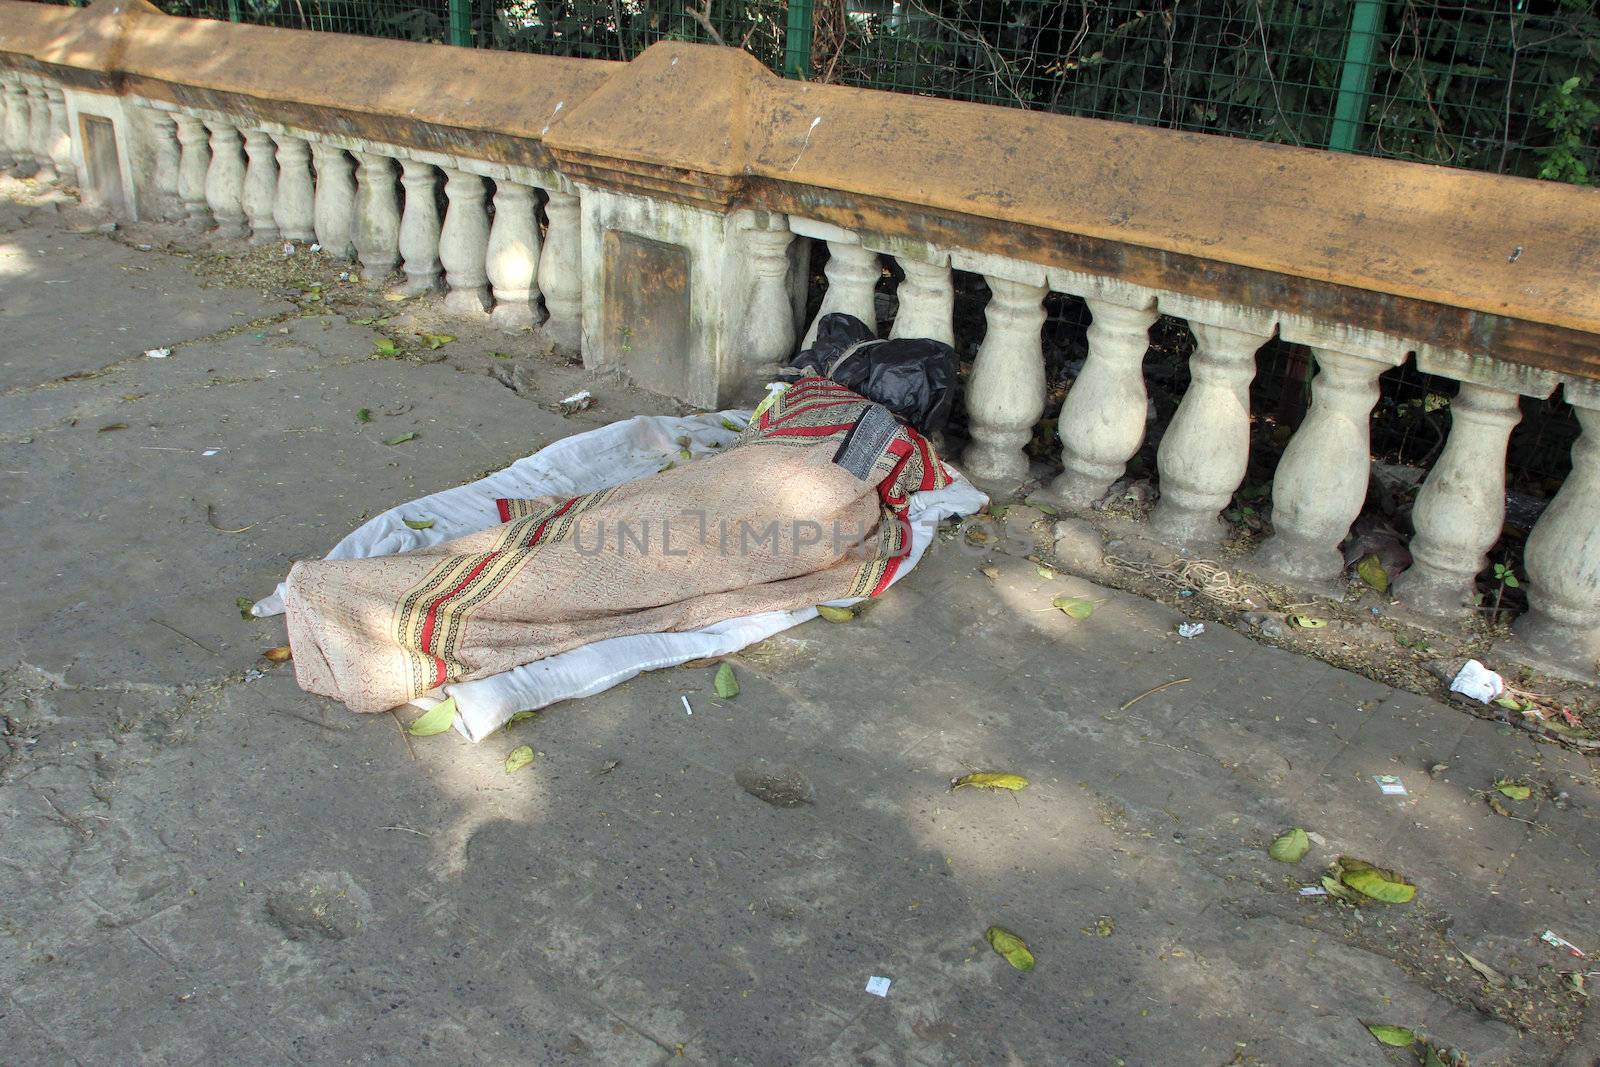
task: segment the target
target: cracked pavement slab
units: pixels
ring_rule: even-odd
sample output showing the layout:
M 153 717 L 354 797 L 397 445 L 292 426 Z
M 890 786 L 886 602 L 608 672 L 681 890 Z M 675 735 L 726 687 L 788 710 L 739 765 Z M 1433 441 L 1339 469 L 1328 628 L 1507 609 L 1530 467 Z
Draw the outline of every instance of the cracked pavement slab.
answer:
M 1600 785 L 1581 757 L 1216 626 L 1183 642 L 1170 608 L 1008 559 L 944 542 L 909 579 L 847 626 L 810 623 L 733 658 L 741 694 L 718 701 L 709 666 L 656 672 L 596 697 L 555 707 L 473 748 L 451 735 L 407 741 L 391 716 L 351 716 L 257 656 L 283 639 L 281 622 L 240 619 L 234 598 L 265 594 L 295 559 L 320 554 L 370 512 L 477 476 L 593 422 L 563 419 L 481 373 L 492 348 L 535 346 L 464 327 L 443 364 L 371 359 L 373 329 L 235 287 L 199 291 L 186 261 L 70 230 L 79 220 L 8 205 L 0 216 L 37 246 L 72 248 L 73 287 L 29 285 L 25 328 L 10 316 L 12 275 L 0 280 L 0 377 L 0 525 L 15 561 L 0 585 L 0 1056 L 19 1063 L 1220 1064 L 1411 1063 L 1371 1041 L 1363 1021 L 1420 1028 L 1488 1065 L 1584 1062 L 1583 999 L 1561 985 L 1573 962 L 1537 940 L 1545 929 L 1593 945 Z M 1356 909 L 1297 893 L 1341 853 L 1396 867 L 1420 887 L 1413 905 Z M 602 400 L 594 421 L 643 411 L 644 398 L 563 364 L 518 356 L 519 375 L 553 399 L 589 384 Z M 809 803 L 774 807 L 740 785 L 753 769 L 781 769 L 806 784 Z M 1496 816 L 1477 793 L 1507 775 L 1537 786 L 1520 822 Z M 1007 769 L 1032 779 L 1017 796 L 948 790 L 953 775 Z M 1018 974 L 983 943 L 990 924 L 1026 937 L 1039 966 Z M 132 285 L 212 300 L 227 316 L 184 322 Z M 1264 847 L 1293 824 L 1319 835 L 1300 865 L 1271 862 Z M 1062 592 L 1104 601 L 1082 622 L 1048 608 Z M 1521 983 L 1494 991 L 1460 958 L 1465 951 Z M 85 291 L 128 331 L 83 324 Z M 508 776 L 502 760 L 519 743 L 538 750 L 532 766 Z M 1401 775 L 1409 795 L 1382 797 L 1371 775 Z M 139 344 L 174 347 L 168 360 L 128 359 Z M 1180 676 L 1193 679 L 1121 709 L 1127 698 Z M 863 992 L 873 974 L 893 980 L 885 999 Z

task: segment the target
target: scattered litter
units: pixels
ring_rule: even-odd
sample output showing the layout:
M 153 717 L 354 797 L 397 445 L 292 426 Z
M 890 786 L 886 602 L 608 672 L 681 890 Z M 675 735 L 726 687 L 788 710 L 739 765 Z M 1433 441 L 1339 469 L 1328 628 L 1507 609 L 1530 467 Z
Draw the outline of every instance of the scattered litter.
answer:
M 313 253 L 317 253 L 322 250 L 322 246 L 318 243 L 313 243 L 310 247 L 309 251 Z
M 1205 628 L 1203 623 L 1193 622 L 1180 624 L 1177 629 L 1178 635 L 1183 638 L 1192 638 L 1203 634 Z
M 1450 691 L 1458 693 L 1486 704 L 1501 696 L 1505 690 L 1504 680 L 1499 674 L 1486 668 L 1482 663 L 1475 659 L 1471 659 L 1464 664 L 1450 685 Z
M 1403 796 L 1408 795 L 1408 791 L 1399 777 L 1392 775 L 1374 775 L 1373 779 L 1383 795 L 1390 795 Z
M 993 950 L 1005 959 L 1014 968 L 1020 971 L 1031 971 L 1035 966 L 1035 959 L 1029 947 L 1021 937 L 1006 929 L 998 926 L 990 926 L 985 933 L 986 939 Z
M 1566 950 L 1571 957 L 1578 958 L 1587 958 L 1586 953 L 1569 941 L 1547 929 L 1541 936 L 1540 940 L 1555 947 Z
M 1185 599 L 1193 597 L 1195 593 L 1194 589 L 1185 588 L 1178 591 L 1179 597 Z
M 345 271 L 340 273 L 338 277 L 340 282 L 348 282 L 350 278 L 349 272 Z
M 1299 888 L 1298 895 L 1302 897 L 1323 897 L 1329 895 L 1327 889 L 1320 885 L 1307 885 Z
M 201 455 L 204 457 L 212 457 L 217 455 L 220 453 L 220 449 L 213 448 L 202 451 Z
M 156 359 L 163 359 L 169 357 L 172 353 L 171 348 L 155 348 L 145 351 L 144 355 L 149 358 Z
M 566 398 L 562 399 L 559 403 L 559 410 L 562 415 L 567 416 L 587 410 L 593 406 L 594 400 L 589 390 L 585 389 Z
M 212 528 L 224 533 L 233 534 L 242 533 L 254 528 L 258 524 L 253 523 L 243 527 L 235 528 L 226 528 L 221 526 L 216 518 L 214 505 L 207 504 L 206 515 L 208 523 Z M 240 598 L 241 602 L 246 602 L 246 598 Z
M 291 257 L 295 252 L 295 245 L 290 242 L 285 242 L 282 247 L 282 252 L 285 257 Z
M 693 712 L 689 701 L 686 695 L 680 697 L 687 715 L 692 716 Z
M 138 250 L 147 252 L 153 250 L 153 245 L 140 243 L 136 246 Z
M 891 983 L 891 979 L 879 976 L 870 976 L 866 984 L 865 991 L 870 994 L 880 997 L 887 997 Z
M 1133 562 L 1107 554 L 1102 560 L 1107 566 L 1179 587 L 1180 591 L 1186 588 L 1220 604 L 1235 608 L 1251 607 L 1269 602 L 1266 590 L 1249 582 L 1235 579 L 1231 573 L 1214 561 L 1199 559 L 1176 559 L 1164 565 Z
M 1119 706 L 1119 711 L 1125 711 L 1133 705 L 1149 696 L 1153 695 L 1171 687 L 1191 681 L 1187 676 L 1167 682 L 1140 693 Z

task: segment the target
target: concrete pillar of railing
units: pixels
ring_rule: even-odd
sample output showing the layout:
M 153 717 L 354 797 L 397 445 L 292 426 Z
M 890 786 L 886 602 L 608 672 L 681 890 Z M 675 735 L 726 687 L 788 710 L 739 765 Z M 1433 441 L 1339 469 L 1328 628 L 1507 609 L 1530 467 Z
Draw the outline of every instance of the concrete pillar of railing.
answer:
M 210 132 L 210 162 L 205 181 L 205 198 L 217 225 L 216 234 L 225 238 L 243 238 L 247 232 L 243 203 L 245 168 L 240 133 L 232 123 L 226 120 L 207 120 L 205 124 Z
M 582 270 L 580 200 L 578 193 L 556 189 L 547 189 L 546 216 L 548 224 L 539 263 L 538 285 L 550 317 L 545 325 L 545 334 L 561 348 L 576 354 L 581 345 L 583 311 L 582 302 Z
M 448 206 L 440 236 L 440 255 L 449 289 L 444 301 L 445 310 L 456 315 L 479 316 L 490 308 L 487 281 L 487 252 L 489 224 L 485 207 L 486 192 L 483 178 L 477 174 L 445 167 Z
M 1258 552 L 1257 563 L 1295 581 L 1314 582 L 1336 579 L 1345 567 L 1339 547 L 1365 502 L 1370 470 L 1370 414 L 1379 396 L 1378 376 L 1405 361 L 1408 354 L 1402 343 L 1357 328 L 1324 326 L 1285 316 L 1280 326 L 1281 337 L 1310 346 L 1319 370 L 1312 384 L 1312 403 L 1305 418 L 1285 449 L 1274 476 L 1272 522 L 1275 531 Z
M 1097 501 L 1122 474 L 1144 439 L 1148 402 L 1142 366 L 1149 344 L 1148 330 L 1158 317 L 1155 294 L 1149 290 L 1101 278 L 1063 271 L 1051 272 L 1051 288 L 1084 298 L 1091 316 L 1085 364 L 1068 393 L 1057 422 L 1064 469 L 1049 486 L 1048 495 L 1070 507 L 1084 508 Z
M 955 346 L 955 284 L 950 275 L 950 253 L 930 245 L 913 246 L 905 242 L 867 242 L 867 238 L 862 238 L 865 247 L 892 255 L 905 276 L 893 292 L 898 304 L 890 330 L 890 338 L 930 338 Z
M 8 169 L 15 177 L 29 177 L 38 168 L 28 144 L 30 118 L 25 85 L 14 75 L 8 75 L 3 82 L 6 105 L 4 139 L 10 158 Z
M 315 141 L 312 148 L 316 171 L 316 179 L 313 203 L 313 222 L 317 242 L 325 254 L 335 259 L 348 261 L 355 257 L 354 236 L 357 230 L 356 219 L 357 189 L 354 177 L 354 164 L 351 157 L 343 148 Z
M 43 85 L 37 84 L 28 86 L 27 96 L 29 108 L 29 146 L 36 164 L 35 179 L 44 182 L 55 182 L 60 180 L 50 153 L 51 135 L 51 123 L 48 97 Z
M 1043 301 L 1048 291 L 1045 268 L 989 255 L 952 252 L 952 266 L 982 274 L 992 294 L 985 308 L 986 330 L 966 386 L 965 398 L 971 441 L 962 455 L 962 470 L 978 479 L 1018 482 L 1028 477 L 1029 461 L 1024 449 L 1044 408 L 1045 386 L 1041 331 L 1045 320 Z
M 304 243 L 315 240 L 314 211 L 314 186 L 310 165 L 310 152 L 306 141 L 301 137 L 283 134 L 275 136 L 278 179 L 272 213 L 274 222 L 285 241 Z
M 1520 418 L 1519 394 L 1547 398 L 1557 385 L 1555 375 L 1530 368 L 1498 363 L 1424 345 L 1418 352 L 1418 368 L 1426 373 L 1454 378 L 1462 384 L 1450 407 L 1449 436 L 1414 502 L 1411 518 L 1415 534 L 1409 546 L 1414 562 L 1395 582 L 1394 595 L 1409 607 L 1428 614 L 1455 615 L 1471 609 L 1475 603 L 1475 578 L 1487 566 L 1487 553 L 1501 535 L 1505 514 L 1506 464 L 1509 436 Z
M 441 283 L 441 265 L 439 256 L 441 221 L 438 213 L 437 196 L 438 171 L 433 165 L 410 159 L 401 159 L 401 181 L 405 194 L 398 238 L 398 246 L 406 279 L 401 290 L 405 295 L 418 296 L 436 291 Z
M 46 86 L 46 90 L 49 111 L 48 152 L 54 168 L 63 184 L 76 187 L 78 179 L 67 122 L 67 112 L 63 90 L 54 86 Z
M 536 325 L 544 318 L 537 297 L 537 278 L 541 249 L 537 211 L 537 194 L 531 186 L 507 179 L 495 181 L 494 217 L 489 236 L 486 257 L 487 276 L 492 286 L 494 303 L 491 319 L 498 328 L 512 333 Z
M 177 221 L 186 217 L 179 189 L 179 178 L 181 163 L 181 147 L 178 140 L 176 119 L 169 112 L 147 107 L 144 112 L 147 123 L 153 158 L 152 182 L 154 186 L 156 216 L 167 221 Z
M 1524 563 L 1528 578 L 1529 610 L 1512 628 L 1535 663 L 1564 675 L 1593 683 L 1600 668 L 1600 382 L 1568 380 L 1562 386 L 1564 399 L 1572 405 L 1582 431 L 1572 448 L 1572 469 L 1559 491 L 1536 523 L 1525 545 Z
M 251 242 L 258 245 L 277 243 L 281 235 L 272 214 L 277 195 L 278 173 L 276 158 L 276 144 L 266 130 L 248 129 L 243 132 L 248 163 L 245 176 L 243 206 L 251 233 Z
M 400 209 L 395 181 L 394 162 L 390 157 L 377 153 L 356 153 L 360 164 L 354 241 L 364 283 L 370 289 L 382 289 L 399 263 Z
M 877 329 L 875 290 L 882 269 L 878 254 L 861 246 L 859 236 L 833 226 L 791 218 L 791 229 L 803 236 L 822 237 L 827 243 L 829 257 L 824 269 L 827 286 L 817 313 L 809 325 L 800 347 L 807 348 L 815 341 L 821 319 L 830 313 L 846 313 L 856 317 L 875 333 Z
M 1255 353 L 1276 331 L 1275 315 L 1254 309 L 1227 307 L 1164 293 L 1158 300 L 1158 311 L 1187 319 L 1197 343 L 1189 362 L 1191 381 L 1157 451 L 1161 498 L 1151 518 L 1152 528 L 1167 540 L 1186 547 L 1219 543 L 1229 531 L 1220 516 L 1246 475 L 1250 440 L 1249 386 L 1256 372 Z
M 736 350 L 745 377 L 758 384 L 772 379 L 777 371 L 796 351 L 797 333 L 789 287 L 789 247 L 795 238 L 784 216 L 761 211 L 749 213 L 748 228 L 742 229 L 748 266 L 751 276 L 751 289 L 743 314 Z
M 174 115 L 181 152 L 178 176 L 178 193 L 190 228 L 207 229 L 215 222 L 205 195 L 210 162 L 209 134 L 201 119 L 187 114 Z

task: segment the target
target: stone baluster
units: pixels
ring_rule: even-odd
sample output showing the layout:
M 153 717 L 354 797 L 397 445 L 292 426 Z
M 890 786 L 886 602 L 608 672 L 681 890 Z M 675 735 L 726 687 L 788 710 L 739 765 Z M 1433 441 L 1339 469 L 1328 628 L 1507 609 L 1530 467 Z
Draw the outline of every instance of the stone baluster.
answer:
M 375 153 L 356 153 L 360 163 L 356 226 L 354 242 L 361 266 L 364 282 L 369 289 L 381 289 L 399 262 L 399 247 L 400 209 L 395 181 L 394 162 L 390 157 Z
M 29 147 L 36 165 L 34 177 L 41 182 L 56 182 L 59 177 L 50 154 L 50 144 L 51 138 L 49 105 L 47 93 L 41 85 L 28 87 L 27 96 L 29 108 Z
M 1189 362 L 1191 381 L 1161 441 L 1157 456 L 1161 496 L 1150 525 L 1167 539 L 1185 547 L 1219 543 L 1228 531 L 1218 514 L 1226 507 L 1246 475 L 1250 441 L 1250 384 L 1256 372 L 1255 354 L 1276 330 L 1275 318 L 1269 314 L 1162 296 L 1158 310 L 1187 318 L 1197 343 Z
M 770 380 L 776 372 L 795 352 L 797 334 L 789 288 L 789 247 L 794 238 L 785 217 L 764 212 L 752 213 L 749 229 L 743 230 L 752 278 L 752 290 L 740 330 L 738 353 L 742 364 L 739 373 L 758 383 Z
M 440 285 L 441 268 L 439 253 L 441 224 L 437 204 L 437 170 L 432 164 L 402 158 L 400 162 L 402 171 L 401 182 L 405 192 L 398 242 L 406 279 L 401 290 L 407 296 L 419 296 L 435 291 Z
M 6 104 L 4 135 L 5 144 L 10 156 L 9 170 L 15 177 L 28 177 L 38 168 L 28 145 L 30 118 L 25 86 L 14 75 L 7 77 L 3 84 Z
M 1044 269 L 989 256 L 957 254 L 955 266 L 983 274 L 991 295 L 985 309 L 987 327 L 966 386 L 965 398 L 971 441 L 961 457 L 964 471 L 975 478 L 1015 482 L 1027 478 L 1030 463 L 1024 451 L 1045 404 L 1045 382 L 1041 332 L 1046 316 L 1042 301 L 1048 292 Z
M 840 231 L 838 239 L 828 239 L 829 258 L 823 270 L 828 284 L 817 313 L 807 330 L 801 348 L 809 347 L 814 341 L 822 318 L 830 313 L 847 313 L 860 319 L 875 334 L 877 329 L 875 287 L 881 276 L 881 265 L 878 254 L 862 247 L 855 235 Z
M 1144 439 L 1148 402 L 1142 366 L 1149 344 L 1148 330 L 1158 317 L 1153 294 L 1141 288 L 1068 272 L 1053 273 L 1052 287 L 1084 297 L 1092 319 L 1087 331 L 1088 349 L 1084 365 L 1068 393 L 1057 421 L 1064 469 L 1050 485 L 1049 494 L 1070 507 L 1087 507 L 1097 501 L 1121 475 Z
M 281 235 L 272 214 L 277 195 L 278 175 L 275 142 L 265 130 L 249 129 L 243 132 L 248 163 L 245 176 L 243 206 L 251 232 L 251 242 L 258 245 L 276 243 Z
M 210 162 L 205 181 L 205 198 L 217 225 L 216 234 L 224 238 L 243 238 L 247 233 L 243 203 L 245 168 L 240 134 L 237 128 L 228 120 L 207 120 L 206 125 L 210 132 Z
M 581 344 L 582 320 L 582 270 L 580 232 L 580 201 L 578 193 L 548 188 L 545 212 L 548 224 L 540 257 L 537 277 L 539 290 L 543 297 L 549 318 L 544 328 L 547 336 L 561 348 L 569 352 L 577 352 Z
M 334 259 L 351 260 L 355 254 L 353 239 L 356 229 L 356 208 L 357 196 L 353 160 L 344 149 L 317 141 L 312 146 L 316 171 L 316 181 L 313 206 L 314 232 L 323 252 Z
M 186 215 L 180 192 L 181 147 L 178 139 L 176 119 L 168 112 L 152 108 L 145 110 L 154 157 L 153 181 L 156 200 L 155 209 L 158 217 L 171 221 L 182 220 Z
M 1285 318 L 1279 331 L 1287 340 L 1310 344 L 1319 371 L 1312 382 L 1312 406 L 1280 458 L 1273 484 L 1272 537 L 1263 544 L 1256 561 L 1287 578 L 1308 583 L 1337 579 L 1345 564 L 1339 547 L 1364 504 L 1370 472 L 1370 414 L 1379 396 L 1378 376 L 1405 361 L 1407 353 L 1397 342 L 1355 328 L 1308 325 Z
M 314 185 L 310 167 L 310 152 L 306 142 L 301 136 L 275 135 L 278 180 L 272 212 L 274 221 L 282 237 L 287 241 L 303 243 L 315 240 L 314 209 Z
M 1582 431 L 1572 448 L 1572 470 L 1530 533 L 1523 553 L 1528 579 L 1529 611 L 1515 622 L 1513 630 L 1538 664 L 1564 675 L 1592 683 L 1600 666 L 1600 383 L 1568 379 L 1563 385 L 1563 398 L 1572 405 Z
M 458 315 L 482 315 L 490 306 L 487 282 L 487 252 L 489 224 L 485 207 L 486 192 L 483 177 L 469 172 L 445 168 L 448 205 L 440 237 L 440 258 L 445 270 L 448 290 L 444 303 L 446 311 Z
M 528 185 L 506 179 L 496 181 L 494 199 L 495 214 L 489 234 L 486 257 L 487 276 L 493 288 L 494 307 L 491 316 L 494 326 L 511 333 L 535 325 L 544 318 L 538 306 L 536 284 L 541 250 L 535 190 Z
M 208 132 L 200 118 L 181 113 L 174 116 L 181 150 L 178 177 L 178 194 L 190 227 L 203 230 L 209 228 L 214 222 L 205 192 L 209 169 L 210 157 Z
M 955 342 L 953 325 L 954 292 L 952 274 L 947 255 L 940 261 L 930 262 L 907 255 L 898 255 L 896 259 L 905 276 L 897 288 L 898 309 L 889 334 L 890 338 L 932 338 L 953 346 Z
M 0 73 L 0 170 L 10 171 L 16 165 L 16 155 L 12 146 L 12 135 L 10 129 L 10 118 L 12 106 L 10 92 L 10 77 Z
M 58 87 L 46 86 L 49 117 L 48 152 L 55 170 L 63 184 L 75 187 L 79 183 L 72 149 L 72 142 L 68 128 L 67 111 L 63 91 Z
M 1521 416 L 1517 393 L 1464 381 L 1450 406 L 1450 427 L 1447 443 L 1429 472 L 1412 508 L 1413 539 L 1410 545 L 1413 563 L 1394 583 L 1394 595 L 1413 609 L 1436 615 L 1460 614 L 1474 604 L 1474 578 L 1487 565 L 1487 552 L 1499 538 L 1505 515 L 1505 465 L 1510 434 Z

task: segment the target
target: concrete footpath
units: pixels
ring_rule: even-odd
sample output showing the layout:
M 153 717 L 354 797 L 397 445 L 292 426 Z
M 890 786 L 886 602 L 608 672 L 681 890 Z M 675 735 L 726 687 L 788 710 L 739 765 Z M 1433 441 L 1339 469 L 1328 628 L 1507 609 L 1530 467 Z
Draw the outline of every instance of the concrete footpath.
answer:
M 1600 1046 L 1571 973 L 1600 969 L 1539 941 L 1547 928 L 1600 955 L 1600 778 L 1585 759 L 1445 706 L 1211 626 L 1185 641 L 1170 608 L 946 540 L 914 574 L 850 624 L 809 623 L 735 657 L 739 697 L 717 700 L 709 667 L 672 669 L 540 714 L 475 747 L 452 735 L 408 740 L 390 715 L 361 717 L 303 693 L 259 652 L 284 642 L 282 621 L 245 621 L 237 608 L 382 507 L 478 477 L 567 434 L 651 408 L 651 400 L 541 352 L 539 340 L 453 327 L 454 340 L 427 350 L 428 313 L 330 289 L 229 283 L 222 260 L 161 251 L 180 230 L 106 234 L 51 204 L 0 202 L 0 645 L 0 1062 L 11 1064 L 535 1063 L 674 1064 L 1404 1064 L 1421 1056 L 1375 1042 L 1363 1023 L 1404 1025 L 1470 1055 L 1472 1065 L 1595 1064 Z M 1357 907 L 1302 894 L 1341 853 L 1396 869 L 1419 888 L 1413 904 Z M 1015 771 L 1032 782 L 1016 796 L 948 788 L 952 777 L 977 769 Z M 1026 938 L 1038 967 L 1016 972 L 983 939 L 992 924 Z M 1275 863 L 1265 847 L 1291 825 L 1315 835 L 1305 860 Z M 1484 794 L 1501 778 L 1526 781 L 1533 795 L 1492 811 Z M 589 383 L 600 403 L 564 419 L 554 402 Z M 756 796 L 777 775 L 804 799 L 786 808 Z M 1049 607 L 1063 593 L 1098 601 L 1081 622 Z M 507 775 L 504 756 L 521 743 L 538 750 L 532 766 Z M 374 358 L 380 335 L 400 336 L 411 358 Z M 1373 776 L 1398 775 L 1408 794 L 1383 796 Z M 1190 679 L 1122 709 L 1130 697 L 1177 678 Z M 885 998 L 864 991 L 873 975 L 892 980 Z

